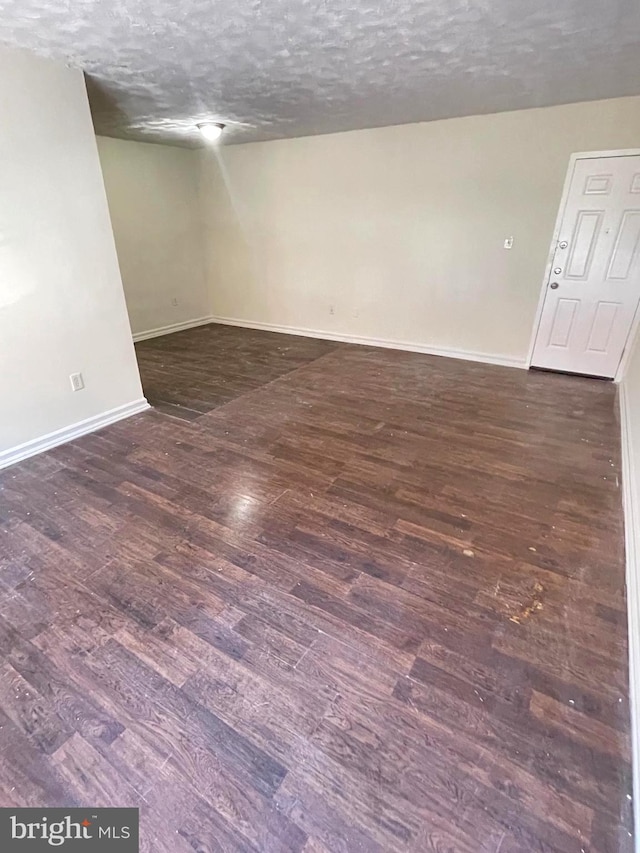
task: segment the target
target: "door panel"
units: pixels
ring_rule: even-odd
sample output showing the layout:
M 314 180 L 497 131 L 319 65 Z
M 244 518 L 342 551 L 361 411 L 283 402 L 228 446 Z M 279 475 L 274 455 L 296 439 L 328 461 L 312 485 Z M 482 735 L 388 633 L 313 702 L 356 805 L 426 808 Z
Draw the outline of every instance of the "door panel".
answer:
M 609 194 L 611 189 L 613 176 L 610 173 L 605 175 L 592 175 L 588 176 L 585 185 L 584 194 Z
M 555 314 L 553 322 L 551 325 L 548 346 L 553 347 L 567 348 L 569 342 L 577 310 L 579 306 L 579 301 L 560 298 L 556 302 Z
M 578 159 L 575 163 L 553 258 L 532 359 L 532 366 L 613 378 L 619 364 L 640 298 L 640 156 Z
M 600 234 L 603 211 L 588 211 L 580 210 L 578 214 L 575 229 L 570 243 L 571 248 L 565 277 L 583 279 L 588 275 L 596 244 Z
M 609 344 L 617 312 L 620 306 L 616 303 L 606 302 L 599 302 L 596 308 L 595 314 L 587 346 L 587 351 L 605 353 Z
M 640 211 L 628 211 L 624 213 L 610 262 L 607 277 L 609 279 L 627 279 L 631 271 L 632 266 L 637 262 L 637 256 L 640 233 Z

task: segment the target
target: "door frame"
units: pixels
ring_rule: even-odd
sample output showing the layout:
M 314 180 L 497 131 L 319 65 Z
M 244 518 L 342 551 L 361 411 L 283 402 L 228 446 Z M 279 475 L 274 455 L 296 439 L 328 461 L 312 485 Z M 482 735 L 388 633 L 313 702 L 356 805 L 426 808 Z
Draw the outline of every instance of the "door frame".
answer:
M 543 279 L 534 321 L 529 349 L 525 365 L 526 369 L 530 369 L 547 291 L 547 285 L 551 274 L 552 264 L 568 199 L 570 186 L 576 162 L 582 159 L 589 159 L 613 157 L 640 156 L 640 148 L 615 150 L 571 153 L 564 182 Z M 614 379 L 617 384 L 623 378 L 631 349 L 629 343 L 634 341 L 640 325 L 640 306 L 636 310 L 625 346 Z

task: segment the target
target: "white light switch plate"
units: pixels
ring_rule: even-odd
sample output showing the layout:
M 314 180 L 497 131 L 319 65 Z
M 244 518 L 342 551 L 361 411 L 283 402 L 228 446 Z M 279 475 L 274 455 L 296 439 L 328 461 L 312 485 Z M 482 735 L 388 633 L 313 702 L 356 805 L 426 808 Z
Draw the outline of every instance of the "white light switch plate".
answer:
M 75 373 L 70 375 L 70 380 L 71 386 L 73 391 L 77 391 L 81 390 L 85 388 L 83 377 L 81 373 Z

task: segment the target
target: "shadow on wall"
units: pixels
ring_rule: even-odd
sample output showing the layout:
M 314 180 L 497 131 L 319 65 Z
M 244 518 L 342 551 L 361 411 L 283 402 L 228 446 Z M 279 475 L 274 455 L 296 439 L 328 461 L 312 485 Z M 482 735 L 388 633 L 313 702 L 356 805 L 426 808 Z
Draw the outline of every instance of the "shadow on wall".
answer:
M 98 134 L 109 135 L 109 131 L 127 124 L 129 120 L 128 114 L 116 103 L 115 96 L 105 83 L 92 75 L 85 73 L 84 76 L 94 128 Z M 99 128 L 97 119 L 98 115 L 100 117 Z

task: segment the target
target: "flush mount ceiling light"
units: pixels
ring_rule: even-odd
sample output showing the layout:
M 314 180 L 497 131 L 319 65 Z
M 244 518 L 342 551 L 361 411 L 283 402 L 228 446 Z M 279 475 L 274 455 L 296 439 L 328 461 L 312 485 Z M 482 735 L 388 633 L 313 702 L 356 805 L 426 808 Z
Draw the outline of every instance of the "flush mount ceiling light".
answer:
M 221 136 L 225 126 L 223 123 L 206 122 L 198 124 L 197 127 L 204 139 L 210 142 L 217 141 Z

